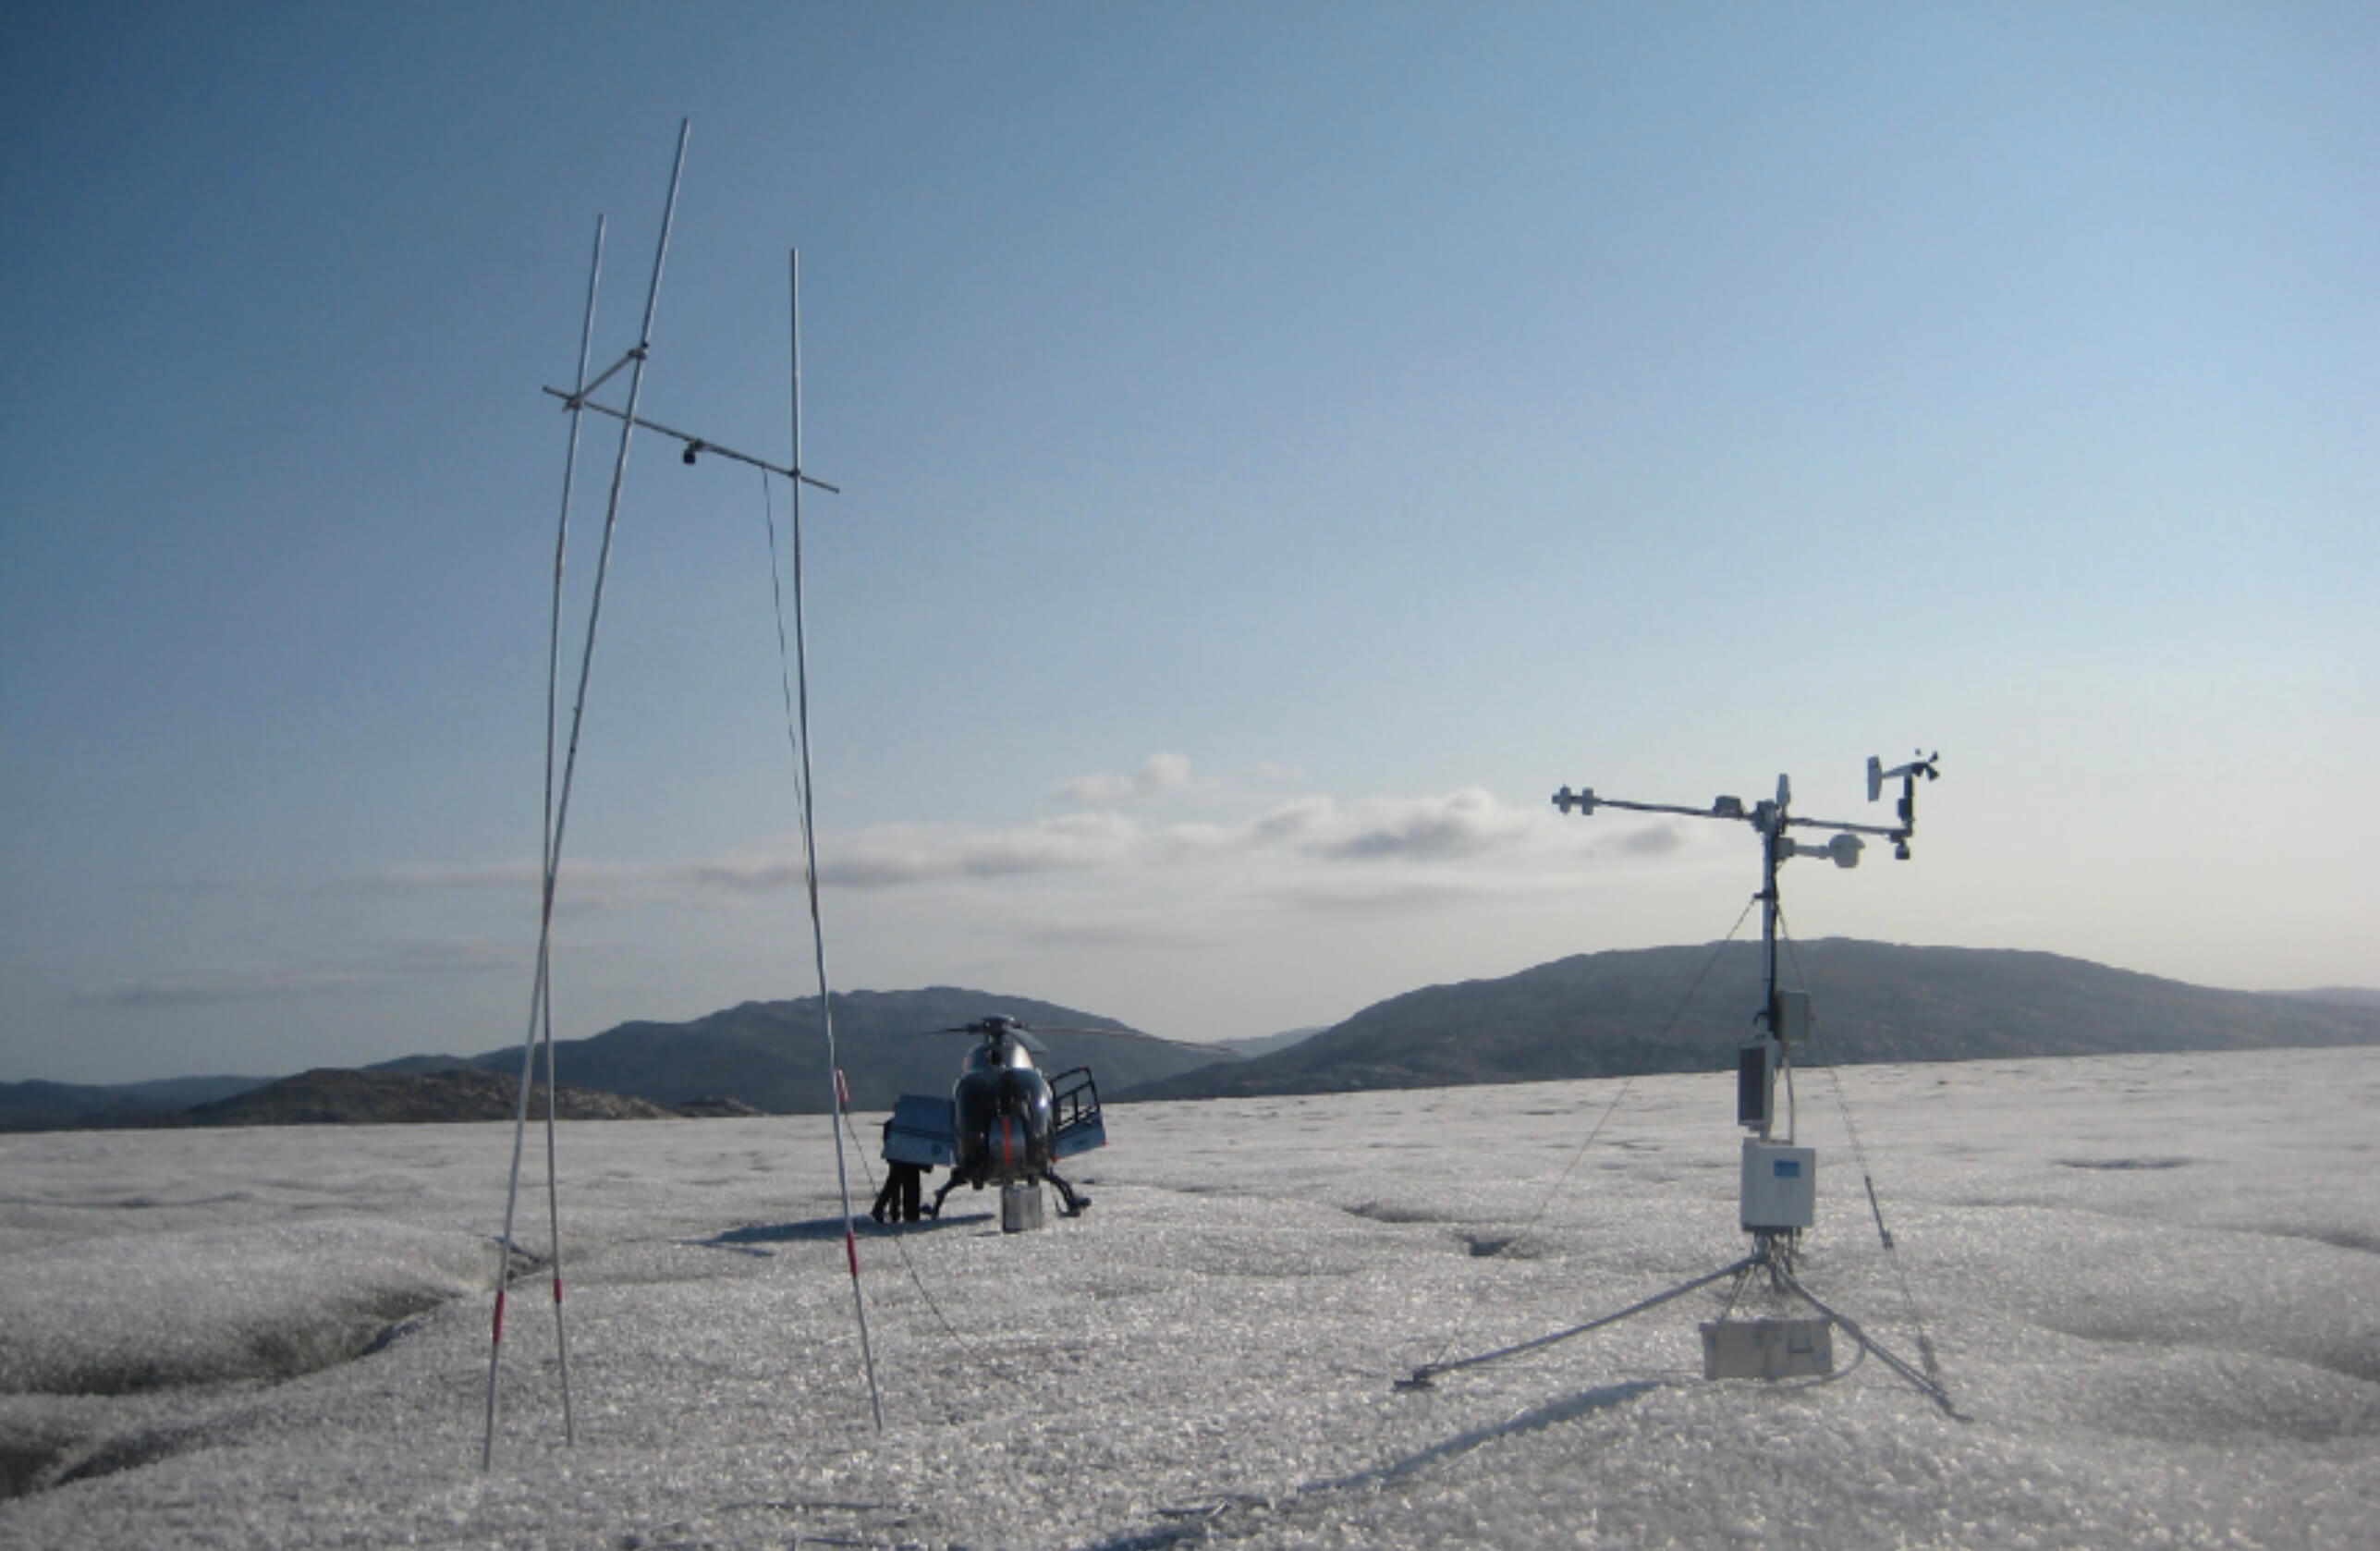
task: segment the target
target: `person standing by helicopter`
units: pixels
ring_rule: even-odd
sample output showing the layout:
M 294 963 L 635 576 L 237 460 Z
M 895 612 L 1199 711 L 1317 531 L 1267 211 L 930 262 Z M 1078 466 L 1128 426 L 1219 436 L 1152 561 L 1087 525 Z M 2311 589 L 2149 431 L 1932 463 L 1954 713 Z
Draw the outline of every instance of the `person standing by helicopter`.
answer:
M 925 1166 L 894 1160 L 889 1164 L 887 1177 L 872 1208 L 872 1215 L 878 1223 L 921 1221 L 922 1176 L 928 1171 Z

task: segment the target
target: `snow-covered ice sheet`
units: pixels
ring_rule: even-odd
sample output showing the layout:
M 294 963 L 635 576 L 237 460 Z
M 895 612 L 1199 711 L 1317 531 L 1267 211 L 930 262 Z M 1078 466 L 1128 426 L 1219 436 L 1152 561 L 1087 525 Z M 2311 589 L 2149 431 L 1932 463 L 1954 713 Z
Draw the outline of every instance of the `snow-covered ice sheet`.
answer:
M 834 1199 L 834 1150 L 815 1117 L 566 1126 L 561 1195 L 576 1447 L 564 1444 L 551 1296 L 542 1271 L 512 1284 L 495 1469 L 480 1470 L 494 1259 L 511 1142 L 508 1126 L 73 1133 L 0 1138 L 0 1544 L 15 1546 L 1167 1546 L 1174 1545 L 2367 1546 L 2380 1517 L 2380 1051 L 2339 1050 L 1882 1068 L 1799 1074 L 1799 1139 L 1820 1148 L 1820 1215 L 1800 1267 L 1812 1289 L 1911 1362 L 1929 1337 L 1959 1414 L 1954 1418 L 1837 1334 L 1839 1377 L 1814 1386 L 1703 1382 L 1696 1325 L 1720 1311 L 1727 1284 L 1544 1350 L 1394 1389 L 1417 1364 L 1492 1349 L 1604 1314 L 1738 1258 L 1732 1074 L 1111 1108 L 1109 1149 L 1077 1161 L 1093 1209 L 1037 1234 L 1002 1236 L 983 1194 L 954 1193 L 947 1222 L 862 1237 L 864 1283 L 886 1425 L 873 1426 Z M 548 1252 L 542 1173 L 520 1207 L 523 1247 Z M 1861 1175 L 1872 1175 L 1897 1249 L 1880 1245 Z

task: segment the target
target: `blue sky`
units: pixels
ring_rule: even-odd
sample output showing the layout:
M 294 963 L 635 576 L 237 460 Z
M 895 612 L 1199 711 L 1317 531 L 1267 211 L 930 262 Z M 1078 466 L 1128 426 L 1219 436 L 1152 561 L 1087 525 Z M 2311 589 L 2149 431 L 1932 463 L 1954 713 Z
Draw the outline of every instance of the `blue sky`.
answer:
M 0 18 L 0 1080 L 279 1071 L 519 1040 L 535 934 L 547 596 L 567 423 L 540 388 L 571 374 L 596 215 L 609 219 L 596 354 L 633 342 L 679 117 L 694 127 L 644 393 L 648 415 L 782 462 L 789 442 L 787 252 L 802 250 L 805 465 L 845 493 L 805 500 L 817 788 L 830 973 L 842 989 L 959 983 L 1053 999 L 1194 1040 L 1334 1021 L 1386 995 L 1589 950 L 1719 937 L 1758 882 L 1748 829 L 1554 814 L 1556 786 L 1690 804 L 1793 776 L 1801 812 L 1864 820 L 1863 760 L 1941 749 L 1913 863 L 1788 871 L 1795 932 L 2061 952 L 2216 986 L 2380 983 L 2375 840 L 2352 799 L 2380 758 L 2380 291 L 2379 21 L 2362 6 L 69 6 L 35 2 Z M 812 991 L 758 476 L 642 438 L 633 450 L 561 886 L 555 1011 L 563 1034 Z M 582 610 L 601 507 L 580 500 L 568 580 Z M 581 490 L 600 489 L 613 444 L 592 425 Z

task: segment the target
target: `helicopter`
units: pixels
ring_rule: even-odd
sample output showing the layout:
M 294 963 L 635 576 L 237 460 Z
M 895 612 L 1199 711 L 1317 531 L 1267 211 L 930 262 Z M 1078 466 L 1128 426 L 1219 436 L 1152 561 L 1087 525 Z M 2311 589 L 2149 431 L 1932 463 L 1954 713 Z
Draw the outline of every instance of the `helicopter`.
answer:
M 924 1034 L 964 1034 L 976 1038 L 948 1099 L 903 1093 L 884 1126 L 883 1158 L 919 1167 L 948 1166 L 952 1177 L 938 1189 L 923 1215 L 937 1218 L 946 1196 L 963 1183 L 975 1189 L 1033 1185 L 1046 1179 L 1057 1191 L 1065 1216 L 1080 1216 L 1091 1201 L 1055 1170 L 1056 1162 L 1105 1144 L 1106 1138 L 1097 1093 L 1089 1068 L 1075 1068 L 1047 1078 L 1034 1064 L 1033 1055 L 1049 1053 L 1030 1026 L 1012 1017 L 996 1015 Z M 1123 1031 L 1050 1028 L 1042 1032 L 1116 1035 Z

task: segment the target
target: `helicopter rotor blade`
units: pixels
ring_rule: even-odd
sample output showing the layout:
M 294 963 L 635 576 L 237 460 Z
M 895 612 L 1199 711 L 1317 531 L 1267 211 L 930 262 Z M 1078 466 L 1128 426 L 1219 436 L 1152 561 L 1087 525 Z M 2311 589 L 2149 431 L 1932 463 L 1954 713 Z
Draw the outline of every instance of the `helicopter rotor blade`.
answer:
M 1109 1039 L 1171 1044 L 1182 1043 L 1131 1030 L 1109 1028 L 1093 1028 L 1076 1026 L 1033 1025 L 1035 1032 L 1093 1036 Z
M 1005 1017 L 991 1017 L 963 1025 L 913 1032 L 892 1037 L 908 1039 L 956 1035 L 986 1040 L 1004 1036 L 1014 1039 L 1028 1050 L 1037 1054 L 1046 1054 L 1046 1047 L 1019 1020 Z
M 1027 1049 L 1038 1055 L 1049 1054 L 1045 1042 L 1036 1036 L 1053 1034 L 1092 1037 L 1165 1044 L 1179 1044 L 1183 1043 L 1128 1029 L 1043 1024 L 1031 1025 L 1006 1016 L 994 1016 L 967 1024 L 939 1029 L 917 1031 L 891 1037 L 907 1039 L 948 1035 L 962 1035 L 983 1038 L 998 1032 L 1014 1038 Z

